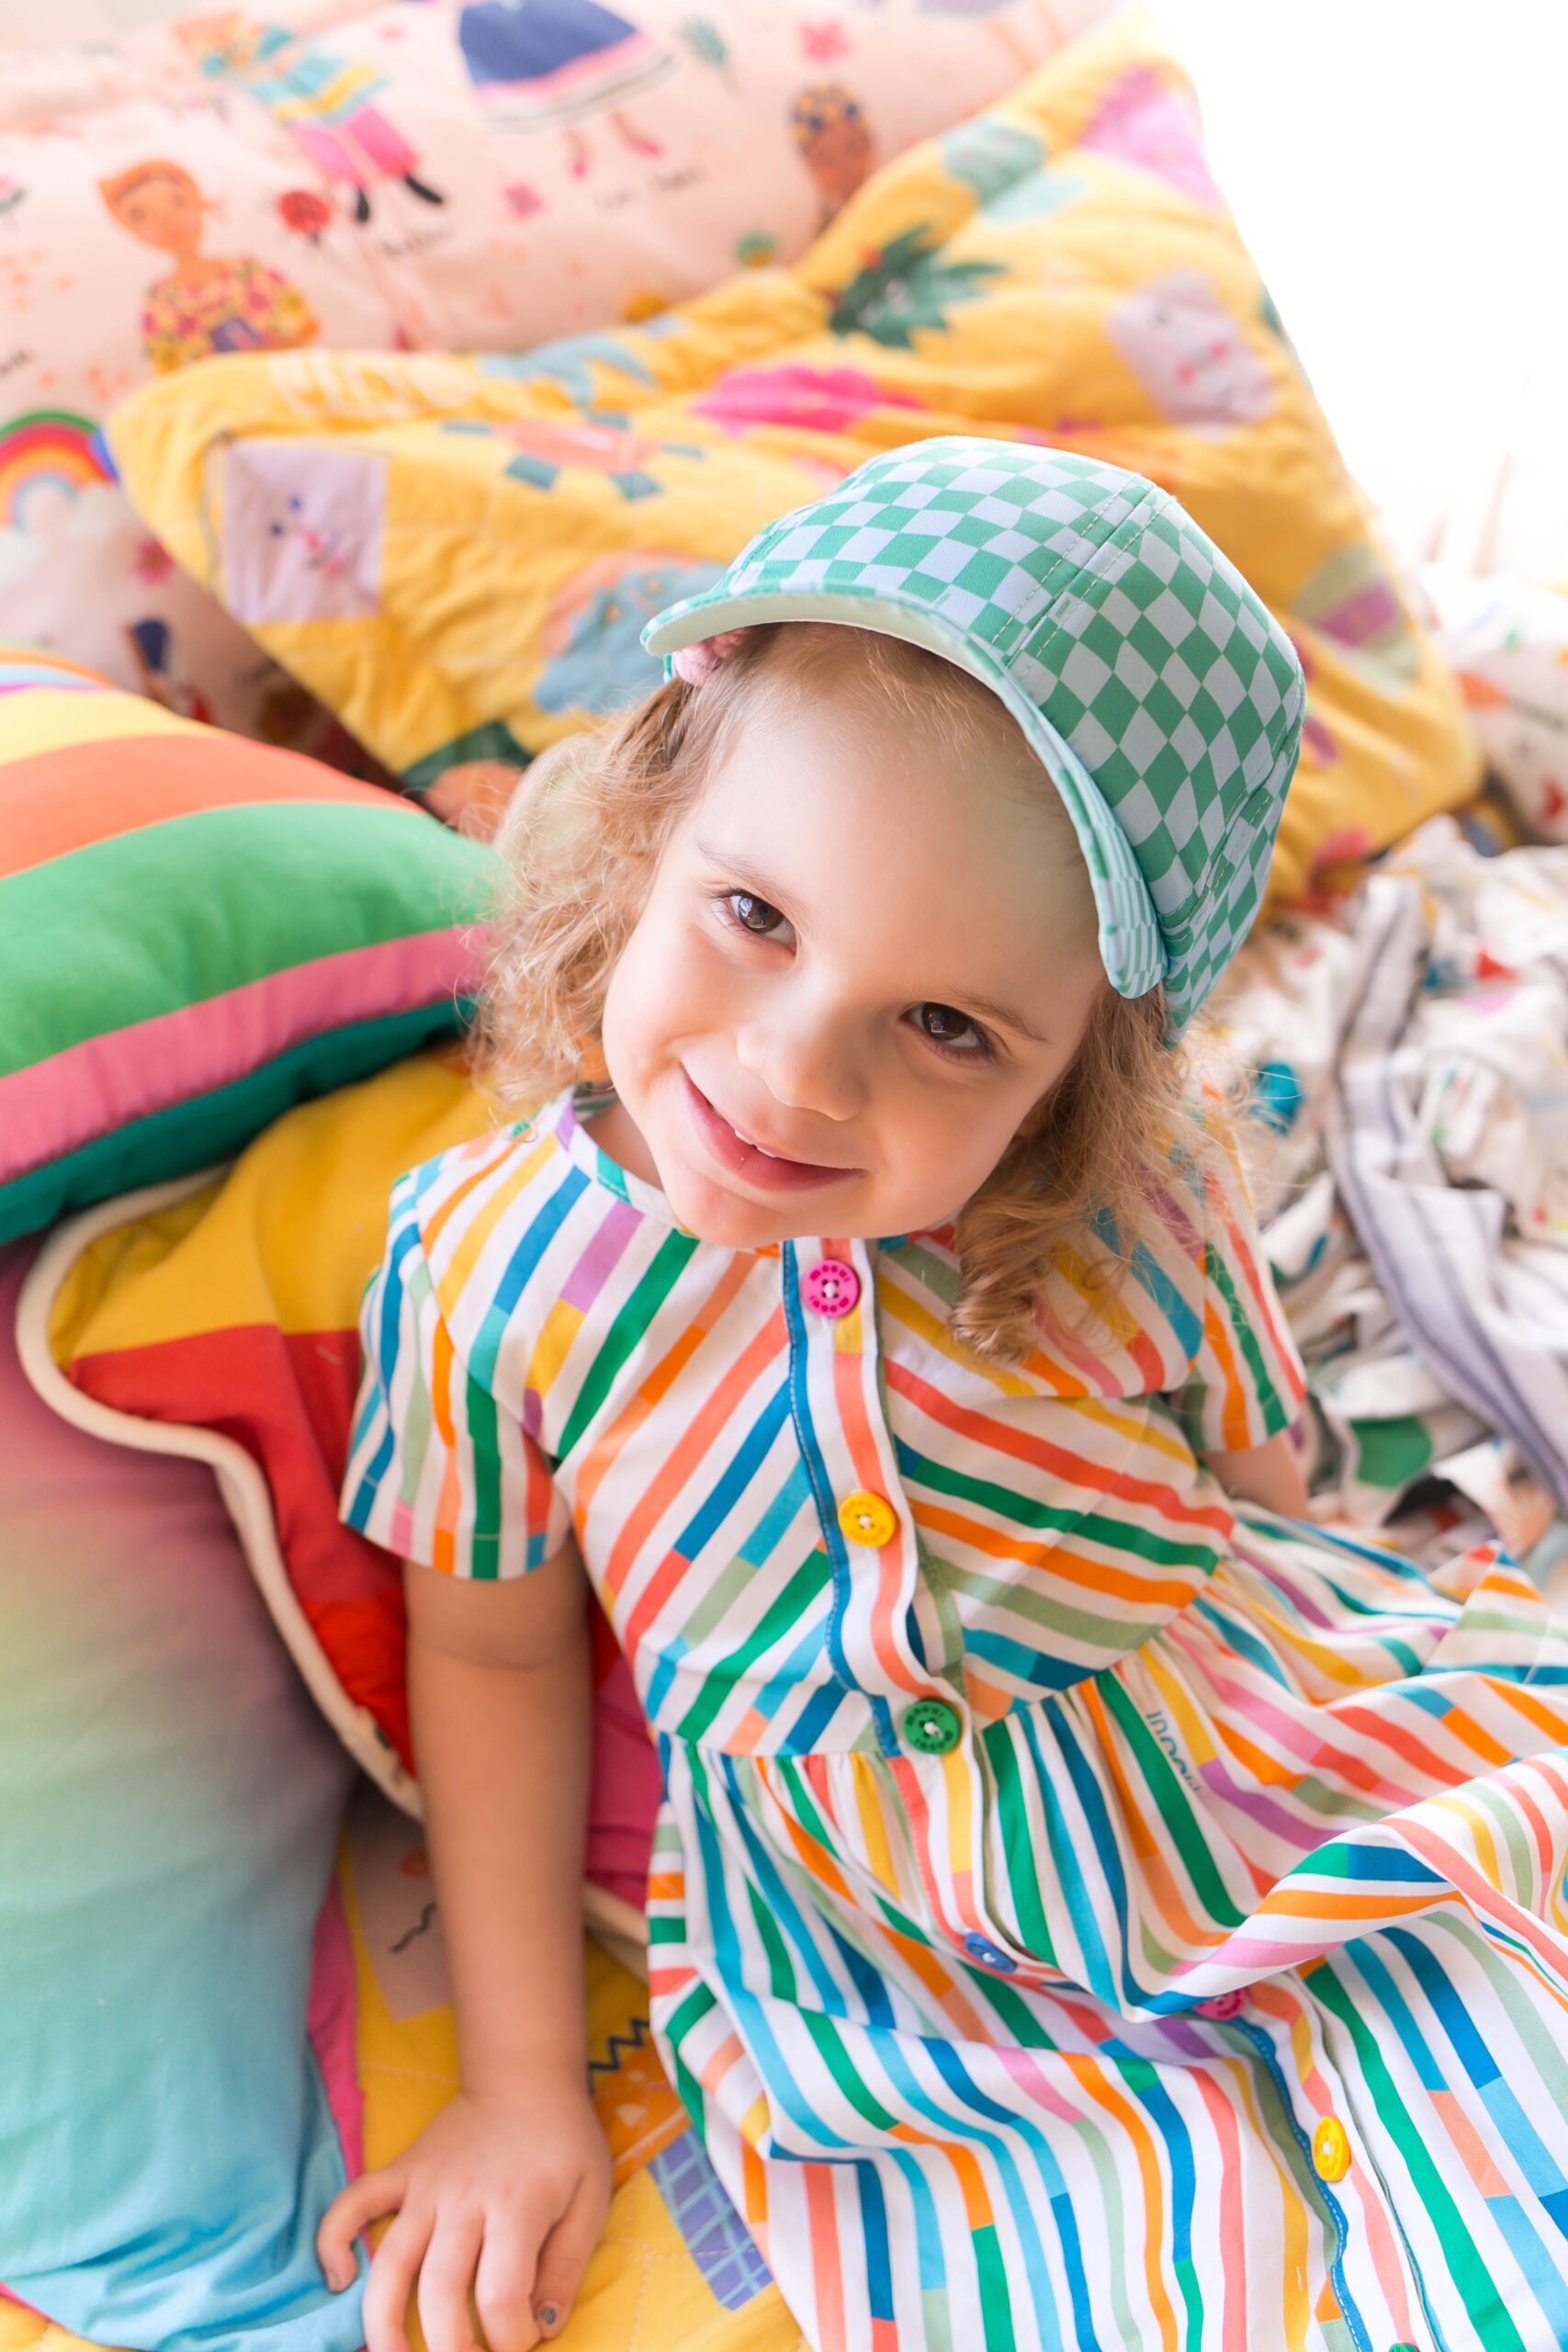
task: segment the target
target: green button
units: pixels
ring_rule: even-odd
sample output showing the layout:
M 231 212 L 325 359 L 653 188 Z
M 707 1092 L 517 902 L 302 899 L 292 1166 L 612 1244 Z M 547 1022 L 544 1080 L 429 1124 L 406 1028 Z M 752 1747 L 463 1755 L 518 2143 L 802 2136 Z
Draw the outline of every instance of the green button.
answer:
M 916 1751 L 935 1755 L 946 1754 L 956 1746 L 962 1735 L 961 1720 L 955 1711 L 945 1702 L 935 1700 L 922 1700 L 912 1705 L 903 1716 L 902 1729 L 908 1744 Z

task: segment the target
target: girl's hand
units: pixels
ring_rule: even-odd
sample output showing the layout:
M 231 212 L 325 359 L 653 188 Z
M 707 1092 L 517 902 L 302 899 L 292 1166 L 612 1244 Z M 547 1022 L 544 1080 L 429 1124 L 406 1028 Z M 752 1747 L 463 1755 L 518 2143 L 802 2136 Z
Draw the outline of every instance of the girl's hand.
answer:
M 354 2277 L 353 2240 L 371 2221 L 396 2213 L 373 2258 L 363 2306 L 366 2352 L 409 2352 L 404 2322 L 416 2277 L 419 2316 L 430 2352 L 479 2352 L 470 2314 L 469 2289 L 490 2352 L 523 2352 L 559 2332 L 605 2222 L 612 2186 L 612 2160 L 586 2088 L 578 2078 L 546 2077 L 505 2099 L 462 2090 L 402 2156 L 352 2183 L 332 2204 L 317 2233 L 316 2249 L 330 2287 L 346 2286 Z

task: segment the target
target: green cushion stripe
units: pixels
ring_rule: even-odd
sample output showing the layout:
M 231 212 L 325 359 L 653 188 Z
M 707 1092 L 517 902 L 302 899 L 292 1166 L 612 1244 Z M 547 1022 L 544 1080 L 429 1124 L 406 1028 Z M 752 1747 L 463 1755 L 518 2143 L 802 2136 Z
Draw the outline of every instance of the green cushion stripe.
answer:
M 317 957 L 473 921 L 485 912 L 498 869 L 492 851 L 420 817 L 389 797 L 387 808 L 290 803 L 213 809 L 147 827 L 17 874 L 0 884 L 0 998 L 7 1012 L 0 1040 L 0 1072 L 29 1067 L 79 1043 L 224 994 Z

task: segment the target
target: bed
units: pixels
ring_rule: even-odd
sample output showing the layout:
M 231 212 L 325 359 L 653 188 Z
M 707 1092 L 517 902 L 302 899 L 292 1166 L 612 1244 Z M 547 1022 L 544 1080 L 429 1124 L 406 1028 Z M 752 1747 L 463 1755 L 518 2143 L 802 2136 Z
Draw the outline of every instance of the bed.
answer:
M 1433 1562 L 1493 1532 L 1548 1589 L 1568 1585 L 1568 845 L 1559 785 L 1568 699 L 1561 597 L 1417 587 L 1382 544 L 1208 165 L 1186 74 L 1148 27 L 1013 3 L 986 10 L 908 9 L 966 63 L 948 102 L 849 80 L 857 54 L 799 58 L 807 103 L 751 251 L 684 243 L 668 222 L 657 288 L 646 243 L 610 246 L 593 312 L 486 321 L 479 263 L 448 275 L 412 239 L 458 106 L 479 103 L 448 54 L 407 173 L 357 168 L 268 112 L 267 74 L 330 38 L 392 80 L 384 7 L 351 6 L 161 47 L 168 141 L 187 136 L 190 73 L 220 100 L 315 314 L 336 284 L 346 351 L 304 336 L 142 369 L 73 456 L 72 562 L 45 633 L 0 667 L 0 956 L 14 1035 L 0 1073 L 0 2352 L 72 2345 L 355 2352 L 358 2298 L 327 2295 L 310 2252 L 315 2221 L 349 2172 L 402 2147 L 456 2087 L 455 2042 L 402 1700 L 397 1565 L 339 1525 L 334 1504 L 357 1368 L 356 1309 L 399 1171 L 493 1119 L 460 1041 L 482 960 L 487 811 L 517 768 L 649 684 L 640 620 L 872 448 L 947 430 L 1066 442 L 1151 474 L 1182 497 L 1286 622 L 1308 673 L 1308 735 L 1262 922 L 1220 994 L 1205 1053 L 1244 1109 L 1253 1184 L 1280 1289 L 1313 1378 L 1306 1437 L 1314 1510 Z M 615 2204 L 564 2341 L 587 2352 L 793 2352 L 802 2339 L 661 2073 L 646 2022 L 641 1908 L 658 1777 L 625 1664 L 600 1623 L 585 1946 L 594 2096 L 616 2160 Z M 102 490 L 117 532 L 158 549 L 160 619 L 202 612 L 222 660 L 130 667 L 118 607 L 64 641 Z M 525 229 L 612 181 L 573 172 L 570 127 L 490 115 L 484 199 Z M 716 6 L 630 108 L 656 145 L 658 91 L 775 88 Z M 151 106 L 142 51 L 106 65 L 102 107 Z M 610 123 L 593 172 L 659 174 Z M 361 194 L 401 257 L 348 240 Z M 418 39 L 456 38 L 460 11 L 428 6 Z M 283 681 L 297 724 L 263 714 Z

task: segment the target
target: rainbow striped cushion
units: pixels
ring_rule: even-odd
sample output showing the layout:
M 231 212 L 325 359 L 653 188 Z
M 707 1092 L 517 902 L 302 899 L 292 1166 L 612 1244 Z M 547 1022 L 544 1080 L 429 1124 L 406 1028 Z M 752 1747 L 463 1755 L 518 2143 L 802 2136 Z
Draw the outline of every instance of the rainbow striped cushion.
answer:
M 230 1155 L 288 1104 L 367 1074 L 457 1026 L 477 973 L 477 936 L 495 872 L 491 853 L 434 823 L 417 808 L 311 762 L 190 722 L 54 656 L 0 649 L 0 1240 L 123 1189 L 184 1173 Z

